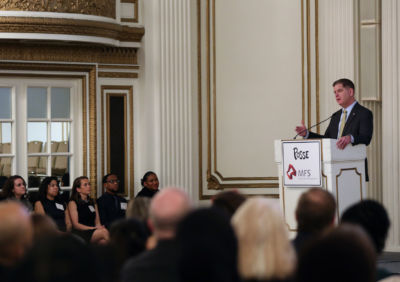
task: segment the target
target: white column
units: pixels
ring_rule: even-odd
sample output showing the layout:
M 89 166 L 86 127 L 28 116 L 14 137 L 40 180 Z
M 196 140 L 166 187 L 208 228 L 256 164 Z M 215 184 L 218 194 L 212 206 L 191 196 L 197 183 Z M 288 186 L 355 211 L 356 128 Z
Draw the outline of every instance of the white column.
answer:
M 382 144 L 382 152 L 383 202 L 389 213 L 391 221 L 391 227 L 387 244 L 387 249 L 393 251 L 400 251 L 400 240 L 399 235 L 400 219 L 399 210 L 400 196 L 399 192 L 400 184 L 399 170 L 400 154 L 399 148 L 400 142 L 399 128 L 400 124 L 399 108 L 400 104 L 399 94 L 399 50 L 400 46 L 399 42 L 400 20 L 400 6 L 397 0 L 382 0 Z
M 164 185 L 175 185 L 184 188 L 192 198 L 196 198 L 195 187 L 194 166 L 194 155 L 193 140 L 197 135 L 193 130 L 192 126 L 194 117 L 192 107 L 194 108 L 192 104 L 196 95 L 192 91 L 192 53 L 191 32 L 196 31 L 192 26 L 191 13 L 191 1 L 183 0 L 159 0 L 160 10 L 160 92 L 161 152 L 160 176 Z

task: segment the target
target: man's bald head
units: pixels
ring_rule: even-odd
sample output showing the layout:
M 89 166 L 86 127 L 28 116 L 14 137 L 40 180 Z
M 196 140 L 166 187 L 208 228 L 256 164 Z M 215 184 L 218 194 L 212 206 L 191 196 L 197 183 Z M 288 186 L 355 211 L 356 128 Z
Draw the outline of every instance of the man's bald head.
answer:
M 307 191 L 300 196 L 297 206 L 296 211 L 296 217 L 298 224 L 298 230 L 301 232 L 309 232 L 313 233 L 322 231 L 326 228 L 333 225 L 335 216 L 336 204 L 335 200 L 332 194 L 325 190 L 318 188 L 312 188 Z
M 29 214 L 26 208 L 19 203 L 14 201 L 0 202 L 0 265 L 10 266 L 14 264 L 24 255 L 26 250 L 30 245 L 32 241 L 32 228 Z
M 158 193 L 154 197 L 151 202 L 150 207 L 150 225 L 152 226 L 155 236 L 160 239 L 168 239 L 174 237 L 176 228 L 179 222 L 187 213 L 190 209 L 191 206 L 189 198 L 185 192 L 175 187 L 169 187 L 163 189 Z

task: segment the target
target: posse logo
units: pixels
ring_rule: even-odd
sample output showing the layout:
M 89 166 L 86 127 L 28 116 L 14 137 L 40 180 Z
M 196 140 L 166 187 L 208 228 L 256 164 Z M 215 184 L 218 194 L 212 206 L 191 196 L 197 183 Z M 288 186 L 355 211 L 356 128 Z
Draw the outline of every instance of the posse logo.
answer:
M 294 175 L 295 177 L 297 174 L 296 170 L 292 164 L 289 164 L 288 169 L 286 173 L 289 179 L 292 180 Z

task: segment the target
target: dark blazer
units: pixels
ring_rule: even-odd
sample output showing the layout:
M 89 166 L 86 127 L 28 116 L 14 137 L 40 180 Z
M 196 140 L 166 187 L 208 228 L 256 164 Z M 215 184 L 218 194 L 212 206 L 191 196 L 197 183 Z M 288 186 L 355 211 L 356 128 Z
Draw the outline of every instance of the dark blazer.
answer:
M 125 217 L 127 202 L 127 200 L 121 197 L 116 195 L 112 195 L 109 193 L 105 192 L 102 196 L 98 198 L 97 202 L 99 213 L 101 224 L 106 226 L 107 229 L 109 229 L 112 223 L 117 220 Z M 122 203 L 126 204 L 125 205 L 124 210 L 122 207 Z
M 343 130 L 343 135 L 352 135 L 354 139 L 354 143 L 352 145 L 362 144 L 369 145 L 372 138 L 373 130 L 373 116 L 372 112 L 368 109 L 364 107 L 357 102 L 354 106 L 346 122 L 345 126 Z M 324 135 L 317 134 L 310 131 L 308 138 L 328 138 L 337 139 L 341 114 L 342 114 L 342 108 L 332 115 L 332 117 L 328 127 L 326 130 Z M 366 159 L 365 164 L 366 181 L 369 181 L 368 174 L 368 168 L 367 161 Z
M 373 130 L 373 116 L 372 112 L 368 109 L 364 107 L 357 102 L 354 106 L 346 122 L 345 126 L 343 130 L 343 135 L 352 135 L 354 139 L 353 145 L 362 144 L 369 145 L 372 138 Z M 340 111 L 335 112 L 332 116 L 330 123 L 324 135 L 320 135 L 312 132 L 310 132 L 308 138 L 328 138 L 337 139 L 338 135 L 339 126 L 342 109 L 338 110 Z
M 121 282 L 128 282 L 133 281 L 138 282 L 154 282 L 158 281 L 169 282 L 179 282 L 178 261 L 178 246 L 175 240 L 160 240 L 155 248 L 140 254 L 128 260 L 123 267 L 121 274 Z

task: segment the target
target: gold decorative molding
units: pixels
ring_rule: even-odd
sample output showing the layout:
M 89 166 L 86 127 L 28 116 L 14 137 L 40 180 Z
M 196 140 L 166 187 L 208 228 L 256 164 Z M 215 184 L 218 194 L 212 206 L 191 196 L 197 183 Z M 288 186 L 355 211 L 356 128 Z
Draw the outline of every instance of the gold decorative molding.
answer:
M 0 46 L 0 60 L 27 61 L 47 61 L 66 62 L 70 63 L 77 62 L 91 63 L 108 64 L 137 64 L 136 50 L 129 48 L 106 47 L 94 46 L 63 46 L 55 45 L 33 44 L 2 43 Z M 35 65 L 35 68 L 41 68 L 41 65 Z
M 4 16 L 0 18 L 0 32 L 6 33 L 10 32 L 17 33 L 28 33 L 61 34 L 70 35 L 91 36 L 108 38 L 121 41 L 140 42 L 144 34 L 144 27 L 133 27 L 111 23 L 102 22 L 87 20 L 56 18 L 23 17 L 4 17 Z
M 137 23 L 139 19 L 138 11 L 139 9 L 138 4 L 139 6 L 139 0 L 121 0 L 120 3 L 130 3 L 134 5 L 134 15 L 132 15 L 132 18 L 122 18 L 121 16 L 121 22 L 126 22 Z
M 138 73 L 119 72 L 98 72 L 98 77 L 111 78 L 138 78 Z
M 5 11 L 20 11 L 43 12 L 69 13 L 84 14 L 88 15 L 101 16 L 111 18 L 115 18 L 116 10 L 116 0 L 93 0 L 89 1 L 71 0 L 8 0 L 6 1 L 0 1 L 0 10 Z
M 104 95 L 118 95 L 126 97 L 129 95 L 129 103 L 126 107 L 127 111 L 129 106 L 129 129 L 130 133 L 128 137 L 129 150 L 130 154 L 130 171 L 129 169 L 130 180 L 129 182 L 125 179 L 126 186 L 129 187 L 129 193 L 125 190 L 125 197 L 133 197 L 134 193 L 134 129 L 133 96 L 133 87 L 128 85 L 129 86 L 119 85 L 101 85 L 101 118 L 102 122 L 101 129 L 101 146 L 102 150 L 101 154 L 102 172 L 104 174 L 104 166 L 105 160 L 104 153 L 105 149 L 104 138 Z M 112 93 L 107 94 L 107 90 L 119 90 L 125 92 L 117 93 Z M 125 132 L 127 132 L 128 121 L 125 125 Z M 107 133 L 109 129 L 108 118 L 107 119 Z M 106 162 L 109 163 L 110 156 Z M 128 169 L 127 164 L 124 168 Z M 126 177 L 127 179 L 128 174 L 126 172 Z M 107 137 L 109 139 L 109 133 Z M 108 108 L 106 111 L 108 112 Z M 125 151 L 128 152 L 128 150 Z
M 222 190 L 226 189 L 247 188 L 279 188 L 279 183 L 277 187 L 276 185 L 278 184 L 274 183 L 231 183 L 227 184 L 225 183 L 221 184 L 217 178 L 213 175 L 212 175 L 207 179 L 208 189 L 211 190 Z

